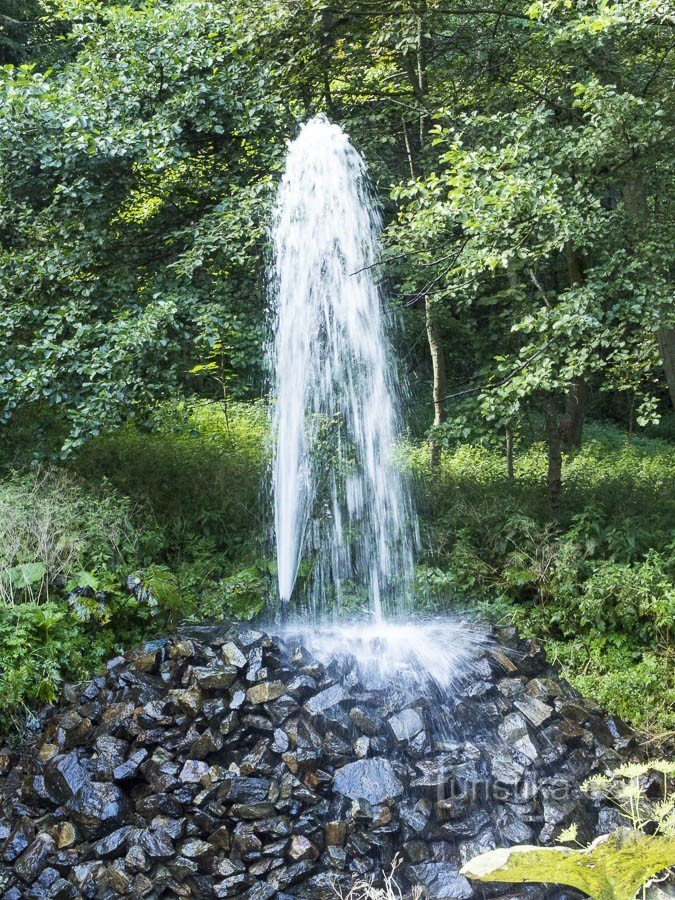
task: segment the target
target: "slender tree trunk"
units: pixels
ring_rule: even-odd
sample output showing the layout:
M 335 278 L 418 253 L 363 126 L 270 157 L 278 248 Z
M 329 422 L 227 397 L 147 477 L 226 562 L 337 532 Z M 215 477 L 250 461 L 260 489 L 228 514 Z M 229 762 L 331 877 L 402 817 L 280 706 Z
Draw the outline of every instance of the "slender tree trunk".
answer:
M 565 411 L 559 426 L 559 433 L 562 445 L 565 450 L 579 449 L 582 443 L 583 431 L 589 392 L 588 386 L 583 378 L 575 378 L 569 386 L 565 399 Z
M 446 419 L 445 399 L 447 391 L 447 378 L 445 356 L 442 345 L 438 320 L 433 307 L 432 301 L 427 297 L 425 301 L 425 315 L 427 335 L 433 370 L 433 385 L 432 389 L 434 409 L 434 429 L 443 424 Z M 440 446 L 433 432 L 429 444 L 430 462 L 432 469 L 437 467 L 440 460 Z
M 675 408 L 675 327 L 663 326 L 657 331 L 657 337 L 659 349 L 669 391 L 672 406 Z
M 546 433 L 548 445 L 548 458 L 547 487 L 549 514 L 551 520 L 555 521 L 559 520 L 562 488 L 562 447 L 554 399 L 549 399 L 546 406 Z
M 505 432 L 506 455 L 507 473 L 508 480 L 514 480 L 514 458 L 513 437 L 513 433 L 511 427 L 507 425 Z
M 441 338 L 441 329 L 431 299 L 425 297 L 425 321 L 433 374 L 433 384 L 432 391 L 434 410 L 434 429 L 441 425 L 446 419 L 445 399 L 447 390 L 446 360 Z M 414 59 L 407 52 L 403 57 L 403 64 L 420 109 L 419 122 L 419 147 L 423 149 L 427 123 L 425 111 L 426 91 L 426 60 L 429 49 L 429 39 L 425 37 L 425 25 L 426 1 L 422 0 L 418 9 L 417 30 L 417 44 Z M 429 447 L 431 468 L 437 467 L 440 460 L 440 446 L 432 431 Z M 409 164 L 412 172 L 412 158 L 409 152 Z
M 331 75 L 331 52 L 334 41 L 333 32 L 335 16 L 330 12 L 324 9 L 321 14 L 321 26 L 322 30 L 319 37 L 320 51 L 320 62 L 325 106 L 329 116 L 334 119 L 335 113 L 330 83 Z

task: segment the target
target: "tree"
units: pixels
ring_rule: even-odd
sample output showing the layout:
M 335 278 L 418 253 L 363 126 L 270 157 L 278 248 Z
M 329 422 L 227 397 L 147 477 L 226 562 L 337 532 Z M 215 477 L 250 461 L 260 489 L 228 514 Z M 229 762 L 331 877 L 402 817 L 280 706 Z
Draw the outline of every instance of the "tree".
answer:
M 603 391 L 628 383 L 639 393 L 658 360 L 658 344 L 665 345 L 672 316 L 668 280 L 672 241 L 660 188 L 669 179 L 672 126 L 667 119 L 668 95 L 661 80 L 669 57 L 665 23 L 642 3 L 608 4 L 533 4 L 518 58 L 509 62 L 509 81 L 524 88 L 484 96 L 485 111 L 462 113 L 451 107 L 436 114 L 436 144 L 440 149 L 438 170 L 397 191 L 402 207 L 393 233 L 396 254 L 425 252 L 428 265 L 435 265 L 436 303 L 442 302 L 459 315 L 496 296 L 496 306 L 508 302 L 509 334 L 497 348 L 489 334 L 480 354 L 493 360 L 476 385 L 453 396 L 467 404 L 466 417 L 480 416 L 493 428 L 503 428 L 532 404 L 542 410 L 549 449 L 548 487 L 551 516 L 559 514 L 562 451 L 579 445 L 588 383 Z M 640 172 L 645 212 L 637 222 L 634 205 L 626 202 L 626 186 L 635 183 L 636 171 Z M 644 421 L 653 413 L 655 398 L 646 392 L 640 415 Z
M 238 392 L 250 390 L 259 373 L 263 305 L 260 291 L 268 210 L 274 173 L 284 146 L 279 136 L 293 127 L 268 64 L 254 55 L 254 36 L 220 3 L 180 1 L 166 6 L 81 6 L 71 28 L 63 58 L 45 73 L 32 66 L 3 70 L 0 109 L 0 242 L 4 340 L 0 365 L 4 421 L 25 408 L 50 408 L 65 421 L 65 449 L 108 426 L 145 411 L 168 393 L 180 389 L 201 351 L 226 336 L 239 377 Z

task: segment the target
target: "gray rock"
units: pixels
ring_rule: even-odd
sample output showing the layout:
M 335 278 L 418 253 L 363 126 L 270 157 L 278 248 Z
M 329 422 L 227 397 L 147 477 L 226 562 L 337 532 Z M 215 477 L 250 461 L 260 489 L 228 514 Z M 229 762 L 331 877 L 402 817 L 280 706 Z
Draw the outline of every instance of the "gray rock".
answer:
M 250 687 L 246 693 L 246 699 L 249 704 L 256 705 L 269 702 L 282 696 L 285 692 L 285 687 L 283 683 L 278 681 L 264 681 Z
M 315 695 L 305 702 L 304 708 L 310 715 L 315 716 L 320 715 L 335 706 L 349 700 L 350 696 L 343 686 L 338 683 Z
M 232 779 L 227 790 L 226 796 L 227 802 L 238 803 L 250 803 L 268 801 L 271 785 L 271 780 L 260 778 L 236 776 Z
M 134 832 L 131 826 L 125 825 L 102 838 L 94 844 L 92 848 L 97 858 L 102 859 L 114 858 L 125 854 L 129 844 L 130 837 Z
M 333 791 L 354 800 L 362 799 L 372 804 L 376 804 L 393 801 L 404 793 L 404 787 L 397 777 L 391 764 L 386 758 L 369 758 L 350 763 L 337 770 L 334 776 Z
M 534 697 L 527 696 L 515 701 L 515 705 L 536 728 L 540 727 L 549 720 L 554 711 L 553 707 Z
M 209 771 L 209 764 L 201 760 L 189 759 L 185 762 L 178 776 L 179 780 L 186 784 L 195 784 L 200 783 L 201 779 L 205 777 Z
M 418 711 L 414 709 L 404 709 L 399 713 L 389 718 L 388 723 L 396 739 L 400 743 L 410 743 L 418 735 L 425 730 L 425 725 L 423 720 Z
M 411 866 L 406 869 L 406 873 L 418 884 L 422 885 L 428 892 L 429 897 L 435 900 L 466 900 L 473 896 L 473 890 L 469 881 L 464 877 L 458 874 L 458 869 L 449 863 L 427 862 L 415 866 Z
M 228 666 L 233 666 L 240 669 L 247 665 L 247 658 L 234 641 L 228 641 L 221 649 L 221 654 L 224 661 Z
M 20 819 L 10 832 L 3 845 L 2 850 L 2 859 L 8 863 L 13 863 L 28 846 L 32 843 L 34 835 L 34 827 L 28 819 Z
M 530 760 L 534 761 L 537 757 L 539 752 L 537 747 L 534 742 L 525 719 L 520 713 L 512 713 L 504 718 L 498 727 L 499 736 L 507 743 Z
M 81 825 L 94 836 L 103 826 L 107 828 L 122 821 L 128 805 L 126 797 L 117 785 L 92 782 L 81 788 L 74 797 L 69 800 L 66 807 L 76 822 Z
M 90 775 L 83 762 L 81 754 L 74 750 L 67 754 L 54 756 L 44 767 L 44 775 L 46 787 L 58 802 L 65 802 L 71 798 L 90 781 Z
M 14 865 L 14 870 L 24 882 L 30 883 L 34 882 L 43 870 L 45 862 L 55 846 L 53 838 L 49 835 L 44 833 L 38 835 L 31 845 L 20 855 Z
M 222 690 L 228 688 L 234 681 L 238 674 L 238 670 L 236 666 L 226 665 L 223 664 L 206 667 L 194 667 L 193 672 L 194 677 L 200 689 L 213 689 Z
M 136 777 L 141 765 L 145 762 L 148 757 L 148 752 L 144 747 L 130 754 L 127 760 L 116 765 L 113 771 L 113 778 L 117 781 L 125 781 Z

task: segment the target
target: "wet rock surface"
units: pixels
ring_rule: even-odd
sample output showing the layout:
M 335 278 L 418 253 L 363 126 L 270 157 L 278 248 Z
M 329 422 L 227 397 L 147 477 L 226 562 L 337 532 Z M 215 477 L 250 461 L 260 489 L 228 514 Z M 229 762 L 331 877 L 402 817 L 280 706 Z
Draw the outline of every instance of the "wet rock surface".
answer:
M 348 890 L 354 876 L 375 876 L 400 855 L 399 877 L 404 890 L 419 884 L 429 898 L 528 897 L 580 897 L 569 889 L 540 886 L 473 885 L 458 873 L 463 863 L 480 852 L 517 843 L 550 843 L 573 820 L 587 839 L 614 827 L 613 814 L 581 793 L 578 786 L 592 774 L 612 769 L 636 747 L 630 731 L 556 677 L 536 643 L 521 641 L 511 629 L 497 630 L 478 648 L 463 677 L 450 690 L 412 691 L 394 681 L 381 691 L 363 683 L 353 658 L 322 666 L 304 649 L 253 630 L 199 625 L 109 661 L 105 675 L 67 691 L 68 705 L 45 713 L 41 734 L 20 752 L 5 747 L 0 785 L 0 895 L 6 898 L 223 897 L 256 900 L 334 897 L 336 885 Z

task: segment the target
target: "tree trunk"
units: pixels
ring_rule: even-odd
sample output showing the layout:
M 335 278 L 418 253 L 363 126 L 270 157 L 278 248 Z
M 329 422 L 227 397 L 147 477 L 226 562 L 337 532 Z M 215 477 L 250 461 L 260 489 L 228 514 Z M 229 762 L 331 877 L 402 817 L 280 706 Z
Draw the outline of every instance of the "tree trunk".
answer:
M 446 420 L 445 399 L 447 391 L 447 378 L 445 357 L 441 341 L 439 323 L 433 307 L 432 301 L 427 297 L 425 301 L 425 315 L 427 335 L 433 370 L 433 385 L 432 389 L 434 409 L 434 418 L 433 425 L 435 429 Z M 431 469 L 436 468 L 440 460 L 440 446 L 434 433 L 432 432 L 429 448 Z
M 447 390 L 447 380 L 445 356 L 441 338 L 441 330 L 431 299 L 427 296 L 425 300 L 425 321 L 433 374 L 433 382 L 432 391 L 434 410 L 433 428 L 435 429 L 446 420 L 445 401 Z M 426 1 L 422 0 L 417 10 L 417 46 L 414 54 L 407 52 L 402 55 L 402 62 L 420 109 L 419 118 L 419 149 L 423 150 L 425 133 L 427 125 L 425 112 L 426 90 L 426 60 L 430 47 L 424 31 L 424 19 L 426 11 Z M 432 469 L 438 466 L 440 459 L 440 445 L 433 431 L 429 442 L 430 464 Z M 412 175 L 413 167 L 412 155 L 405 132 L 409 165 Z
M 584 423 L 589 393 L 588 385 L 582 377 L 576 377 L 570 384 L 566 395 L 564 415 L 559 427 L 559 433 L 563 448 L 567 450 L 579 449 L 582 443 Z M 583 285 L 585 279 L 584 274 L 587 263 L 586 257 L 579 251 L 569 245 L 566 249 L 566 259 L 569 279 L 571 285 Z
M 584 379 L 579 377 L 574 379 L 569 386 L 565 400 L 565 411 L 558 430 L 562 446 L 565 450 L 579 449 L 582 443 L 583 431 L 589 392 L 588 387 Z
M 560 514 L 560 505 L 562 489 L 562 450 L 561 441 L 554 400 L 550 398 L 546 407 L 546 433 L 548 445 L 548 458 L 547 487 L 549 514 L 551 520 L 557 521 Z
M 513 438 L 513 433 L 511 427 L 507 426 L 505 431 L 506 445 L 507 476 L 509 480 L 514 480 L 514 461 Z

